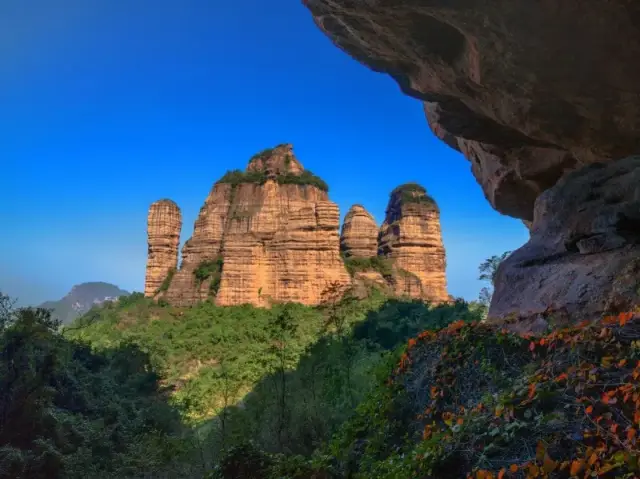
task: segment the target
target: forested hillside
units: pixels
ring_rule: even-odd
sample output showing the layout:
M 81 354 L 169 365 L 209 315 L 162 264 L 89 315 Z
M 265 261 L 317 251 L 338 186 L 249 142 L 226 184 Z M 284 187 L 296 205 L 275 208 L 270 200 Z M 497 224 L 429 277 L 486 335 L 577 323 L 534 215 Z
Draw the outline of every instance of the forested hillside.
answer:
M 0 477 L 152 477 L 276 479 L 345 478 L 635 477 L 640 472 L 637 433 L 639 425 L 640 327 L 633 312 L 538 335 L 521 335 L 480 322 L 485 310 L 460 301 L 448 306 L 430 307 L 420 302 L 386 298 L 378 293 L 363 301 L 351 296 L 329 298 L 319 309 L 284 303 L 269 310 L 248 306 L 218 307 L 206 302 L 192 308 L 176 308 L 151 302 L 138 294 L 94 309 L 62 331 L 46 310 L 12 309 L 8 297 L 2 296 L 0 395 Z

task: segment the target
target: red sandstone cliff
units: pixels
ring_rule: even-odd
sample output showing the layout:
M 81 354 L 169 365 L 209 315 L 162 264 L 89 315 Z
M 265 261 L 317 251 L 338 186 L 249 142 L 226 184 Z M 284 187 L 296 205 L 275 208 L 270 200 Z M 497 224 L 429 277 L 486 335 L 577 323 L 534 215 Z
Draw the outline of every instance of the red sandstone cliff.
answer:
M 175 275 L 164 297 L 172 303 L 186 305 L 210 298 L 220 305 L 227 305 L 248 303 L 266 307 L 271 301 L 293 301 L 311 305 L 320 303 L 322 292 L 331 281 L 347 285 L 350 280 L 339 254 L 339 213 L 337 205 L 329 200 L 324 182 L 303 169 L 301 164 L 294 156 L 291 145 L 281 145 L 253 157 L 246 172 L 231 172 L 215 184 L 204 204 L 194 227 L 194 233 L 184 246 L 182 266 Z

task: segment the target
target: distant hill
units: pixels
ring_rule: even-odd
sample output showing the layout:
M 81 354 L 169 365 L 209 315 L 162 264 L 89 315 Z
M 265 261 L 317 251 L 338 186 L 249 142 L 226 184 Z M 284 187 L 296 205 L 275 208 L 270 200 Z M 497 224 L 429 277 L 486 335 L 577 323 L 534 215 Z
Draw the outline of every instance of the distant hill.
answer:
M 40 305 L 41 308 L 45 308 L 53 310 L 53 316 L 64 323 L 68 323 L 77 317 L 87 312 L 95 305 L 103 303 L 105 301 L 114 300 L 121 296 L 128 296 L 130 293 L 112 284 L 103 282 L 88 282 L 74 286 L 68 294 L 58 301 L 48 301 Z

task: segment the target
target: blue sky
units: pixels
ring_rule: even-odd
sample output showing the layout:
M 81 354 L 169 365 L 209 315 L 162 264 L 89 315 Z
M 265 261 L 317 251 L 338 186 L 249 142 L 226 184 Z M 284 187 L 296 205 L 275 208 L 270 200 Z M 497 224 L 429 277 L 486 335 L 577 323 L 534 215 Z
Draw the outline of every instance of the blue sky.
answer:
M 529 234 L 519 221 L 493 212 L 472 176 L 467 160 L 431 135 L 418 101 L 404 96 L 389 77 L 369 71 L 332 45 L 314 25 L 306 9 L 296 0 L 245 0 L 239 3 L 210 0 L 62 0 L 0 1 L 0 208 L 3 233 L 0 237 L 0 290 L 20 298 L 22 304 L 60 298 L 75 284 L 86 281 L 108 281 L 130 290 L 142 290 L 146 255 L 146 216 L 149 203 L 166 196 L 176 200 L 184 214 L 183 241 L 190 236 L 195 218 L 213 182 L 228 169 L 245 167 L 251 154 L 281 142 L 291 142 L 302 164 L 327 181 L 343 215 L 352 203 L 363 203 L 381 222 L 390 190 L 407 180 L 422 183 L 441 206 L 444 243 L 447 250 L 449 292 L 474 300 L 482 284 L 476 280 L 478 264 L 487 257 L 524 244 Z

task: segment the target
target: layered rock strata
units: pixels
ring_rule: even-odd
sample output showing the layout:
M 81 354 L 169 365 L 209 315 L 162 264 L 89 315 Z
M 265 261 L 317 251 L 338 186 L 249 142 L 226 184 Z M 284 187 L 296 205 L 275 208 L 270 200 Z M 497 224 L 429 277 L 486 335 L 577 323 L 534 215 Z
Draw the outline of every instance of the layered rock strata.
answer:
M 329 200 L 328 193 L 320 187 L 322 183 L 310 178 L 292 152 L 292 145 L 285 144 L 252 158 L 245 174 L 234 172 L 215 184 L 205 202 L 195 223 L 193 235 L 184 246 L 182 263 L 165 296 L 172 304 L 187 305 L 213 297 L 217 305 L 229 305 L 249 303 L 258 306 L 267 306 L 275 301 L 280 302 L 292 301 L 310 305 L 320 303 L 322 293 L 329 283 L 336 282 L 346 286 L 350 280 L 339 253 L 339 211 L 337 205 Z M 206 276 L 207 268 L 212 268 L 210 276 Z
M 341 251 L 345 257 L 367 258 L 372 257 L 377 255 L 378 247 L 377 241 L 378 233 L 378 227 L 372 215 L 362 205 L 353 205 L 347 213 L 344 219 L 341 232 L 340 243 Z
M 449 302 L 449 296 L 446 285 L 446 263 L 444 246 L 442 241 L 439 210 L 434 200 L 427 195 L 424 188 L 416 184 L 406 184 L 395 189 L 391 194 L 384 222 L 380 229 L 378 240 L 379 255 L 392 260 L 394 269 L 393 278 L 395 293 L 400 296 L 424 299 L 434 303 Z
M 177 204 L 170 200 L 164 199 L 152 204 L 149 210 L 147 222 L 148 246 L 148 252 L 144 294 L 148 297 L 153 297 L 161 290 L 166 279 L 176 270 L 178 263 L 180 236 L 182 224 L 181 212 Z
M 640 302 L 640 179 L 640 155 L 605 164 L 595 164 L 568 175 L 537 199 L 530 240 L 522 247 L 510 255 L 499 267 L 489 317 L 498 320 L 513 317 L 538 325 L 565 323 L 571 318 L 594 319 L 604 312 L 612 314 L 634 310 Z

